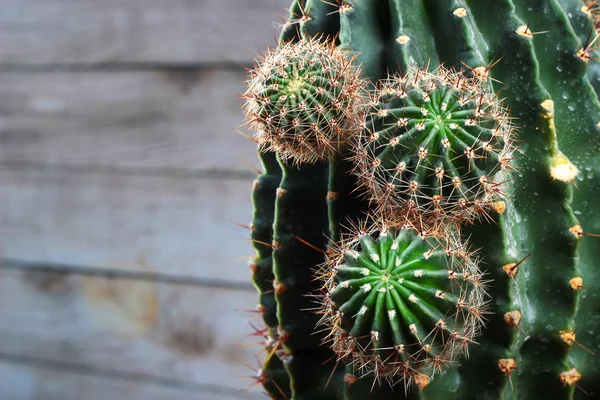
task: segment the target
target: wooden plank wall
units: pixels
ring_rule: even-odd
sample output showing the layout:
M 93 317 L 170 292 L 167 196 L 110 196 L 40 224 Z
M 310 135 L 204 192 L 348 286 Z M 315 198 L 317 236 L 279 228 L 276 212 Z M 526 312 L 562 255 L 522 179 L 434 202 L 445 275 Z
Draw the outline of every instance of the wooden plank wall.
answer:
M 249 65 L 256 54 L 275 42 L 281 17 L 287 15 L 288 0 L 4 0 L 0 2 L 0 398 L 4 400 L 90 400 L 119 399 L 142 400 L 212 400 L 264 398 L 259 389 L 244 390 L 258 365 L 253 347 L 241 346 L 252 331 L 247 322 L 257 298 L 244 260 L 253 252 L 245 239 L 249 233 L 230 221 L 248 223 L 252 211 L 248 193 L 255 174 L 241 159 L 257 164 L 254 144 L 233 131 L 242 122 L 238 93 L 243 92 L 245 75 L 242 65 Z

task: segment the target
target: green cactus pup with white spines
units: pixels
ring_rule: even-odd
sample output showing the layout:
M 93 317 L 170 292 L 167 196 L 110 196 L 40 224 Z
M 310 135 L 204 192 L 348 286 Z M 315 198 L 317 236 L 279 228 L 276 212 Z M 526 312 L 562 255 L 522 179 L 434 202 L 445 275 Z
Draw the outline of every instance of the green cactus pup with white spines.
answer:
M 415 214 L 420 217 L 451 218 L 459 221 L 470 220 L 483 214 L 502 193 L 504 174 L 511 164 L 513 145 L 513 129 L 506 112 L 480 78 L 468 78 L 464 74 L 439 67 L 434 73 L 412 67 L 406 76 L 397 75 L 384 80 L 374 93 L 364 132 L 354 143 L 354 159 L 361 186 L 375 205 L 397 216 Z
M 325 281 L 320 299 L 322 324 L 329 332 L 326 338 L 340 359 L 351 365 L 357 375 L 379 381 L 386 380 L 392 385 L 402 381 L 408 388 L 412 383 L 423 388 L 435 374 L 456 363 L 480 332 L 488 302 L 483 275 L 478 266 L 478 261 L 457 237 L 446 232 L 443 236 L 420 233 L 408 226 L 398 230 L 391 230 L 379 223 L 368 227 L 363 224 L 339 244 L 330 249 L 328 260 L 320 271 Z
M 344 52 L 327 40 L 312 39 L 282 45 L 275 50 L 267 53 L 251 72 L 248 89 L 244 96 L 247 100 L 246 105 L 246 117 L 255 130 L 255 140 L 264 145 L 266 150 L 275 151 L 284 159 L 290 159 L 297 163 L 310 163 L 320 160 L 325 160 L 339 151 L 348 141 L 349 137 L 358 131 L 362 125 L 365 105 L 365 82 L 360 75 L 360 70 Z

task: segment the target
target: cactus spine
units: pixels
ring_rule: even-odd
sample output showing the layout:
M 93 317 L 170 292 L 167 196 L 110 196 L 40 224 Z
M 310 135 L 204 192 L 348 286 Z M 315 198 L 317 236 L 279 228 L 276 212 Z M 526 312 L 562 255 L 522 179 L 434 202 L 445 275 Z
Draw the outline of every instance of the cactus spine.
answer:
M 266 190 L 254 189 L 254 232 L 257 258 L 253 264 L 253 278 L 259 291 L 269 347 L 263 380 L 265 389 L 275 399 L 380 399 L 403 398 L 440 399 L 569 399 L 600 395 L 600 308 L 595 287 L 600 279 L 600 251 L 594 235 L 600 231 L 600 211 L 596 205 L 600 194 L 600 71 L 596 51 L 599 3 L 587 0 L 363 0 L 347 1 L 295 0 L 281 37 L 280 56 L 293 58 L 294 65 L 314 59 L 295 50 L 312 46 L 315 54 L 335 54 L 340 73 L 323 78 L 336 83 L 305 88 L 326 93 L 307 101 L 308 114 L 281 114 L 281 107 L 291 108 L 289 95 L 307 82 L 282 77 L 287 104 L 261 105 L 261 92 L 273 100 L 282 98 L 273 86 L 256 84 L 259 73 L 251 74 L 246 109 L 249 121 L 257 127 L 265 173 L 259 178 Z M 448 286 L 449 271 L 462 278 Z M 275 130 L 268 125 L 269 112 L 277 119 Z M 365 212 L 375 222 L 364 225 Z M 272 70 L 268 62 L 256 71 Z M 268 283 L 271 275 L 274 279 L 274 295 Z M 308 131 L 311 121 L 322 127 Z M 367 100 L 363 89 L 372 92 Z

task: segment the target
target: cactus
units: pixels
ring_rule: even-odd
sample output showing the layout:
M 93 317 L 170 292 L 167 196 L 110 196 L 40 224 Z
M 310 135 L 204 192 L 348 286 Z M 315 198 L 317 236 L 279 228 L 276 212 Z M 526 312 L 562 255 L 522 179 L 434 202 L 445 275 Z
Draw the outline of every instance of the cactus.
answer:
M 377 223 L 362 224 L 330 252 L 322 270 L 325 283 L 322 289 L 320 324 L 329 332 L 327 338 L 339 358 L 364 374 L 371 374 L 394 385 L 399 381 L 409 386 L 412 382 L 423 388 L 437 371 L 442 371 L 467 351 L 469 345 L 480 332 L 487 303 L 484 279 L 477 262 L 455 234 L 420 233 L 409 226 L 402 229 L 392 229 Z
M 433 72 L 419 70 L 414 67 L 406 74 L 384 80 L 371 101 L 372 107 L 367 116 L 366 125 L 362 135 L 354 135 L 353 158 L 361 186 L 373 202 L 381 207 L 380 213 L 387 213 L 391 216 L 407 216 L 415 212 L 422 217 L 438 221 L 442 219 L 470 220 L 484 213 L 494 202 L 504 180 L 502 170 L 509 167 L 512 156 L 512 127 L 505 111 L 479 78 L 469 78 L 441 67 Z
M 252 76 L 246 96 L 253 100 L 246 103 L 248 107 L 246 113 L 256 133 L 255 140 L 259 143 L 266 145 L 268 150 L 277 152 L 282 159 L 291 159 L 298 163 L 304 163 L 327 159 L 340 150 L 359 130 L 363 119 L 364 97 L 364 84 L 359 74 L 359 69 L 337 47 L 324 43 L 317 38 L 311 38 L 295 44 L 283 44 L 273 52 L 267 53 L 259 64 L 260 68 L 252 71 Z
M 277 399 L 568 399 L 600 396 L 600 304 L 598 300 L 600 211 L 595 206 L 600 195 L 600 73 L 597 50 L 600 3 L 589 0 L 294 0 L 277 49 L 268 53 L 250 74 L 245 108 L 265 170 L 253 188 L 254 219 L 252 236 L 258 257 L 251 264 L 265 326 L 266 362 L 258 377 L 270 397 Z

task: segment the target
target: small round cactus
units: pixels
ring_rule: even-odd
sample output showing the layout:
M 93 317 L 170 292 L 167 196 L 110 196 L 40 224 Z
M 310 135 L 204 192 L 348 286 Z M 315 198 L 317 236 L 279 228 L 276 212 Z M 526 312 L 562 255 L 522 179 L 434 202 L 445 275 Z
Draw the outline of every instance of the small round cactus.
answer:
M 460 356 L 466 354 L 467 347 L 480 332 L 488 302 L 485 282 L 477 262 L 458 239 L 458 235 L 431 236 L 408 227 L 392 230 L 376 225 L 371 229 L 358 228 L 336 248 L 332 248 L 323 271 L 326 282 L 323 287 L 321 324 L 329 331 L 327 338 L 340 359 L 352 364 L 360 375 L 372 374 L 375 380 L 385 379 L 393 385 L 402 380 L 406 386 L 414 385 L 421 387 L 446 367 L 455 363 Z
M 274 51 L 269 51 L 250 72 L 247 91 L 244 95 L 246 118 L 255 131 L 254 139 L 262 145 L 263 149 L 276 151 L 282 159 L 290 159 L 296 163 L 309 163 L 325 159 L 337 153 L 348 141 L 351 136 L 359 132 L 364 122 L 366 90 L 366 81 L 361 78 L 360 68 L 353 64 L 353 60 L 331 42 L 318 39 L 307 39 L 294 43 L 283 44 Z
M 513 129 L 507 113 L 500 105 L 496 97 L 488 91 L 488 86 L 478 78 L 467 78 L 463 74 L 440 67 L 434 73 L 412 68 L 406 76 L 395 76 L 384 81 L 379 89 L 374 92 L 364 131 L 354 142 L 355 171 L 366 194 L 374 204 L 393 216 L 416 216 L 420 219 L 452 218 L 460 222 L 469 221 L 483 214 L 502 193 L 504 174 L 511 166 L 513 145 L 512 135 Z

